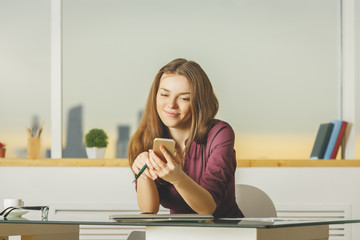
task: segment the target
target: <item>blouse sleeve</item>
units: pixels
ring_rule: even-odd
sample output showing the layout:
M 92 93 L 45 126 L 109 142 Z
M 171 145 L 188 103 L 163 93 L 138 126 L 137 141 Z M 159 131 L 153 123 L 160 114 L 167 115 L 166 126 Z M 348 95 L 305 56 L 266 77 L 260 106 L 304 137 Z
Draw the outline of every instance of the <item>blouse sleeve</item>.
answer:
M 210 130 L 207 143 L 208 152 L 207 155 L 208 157 L 207 162 L 200 181 L 200 185 L 210 192 L 213 197 L 218 207 L 220 205 L 222 200 L 228 191 L 228 187 L 232 185 L 230 181 L 234 181 L 234 176 L 236 168 L 236 156 L 234 148 L 234 143 L 235 135 L 230 125 L 224 124 L 219 128 Z

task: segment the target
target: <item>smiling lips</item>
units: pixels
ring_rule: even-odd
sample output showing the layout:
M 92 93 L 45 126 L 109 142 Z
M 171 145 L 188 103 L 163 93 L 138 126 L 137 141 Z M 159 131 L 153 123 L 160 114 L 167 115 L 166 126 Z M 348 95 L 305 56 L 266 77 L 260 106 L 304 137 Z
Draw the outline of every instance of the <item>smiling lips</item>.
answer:
M 181 114 L 179 113 L 175 113 L 169 112 L 165 110 L 163 110 L 167 116 L 172 117 L 177 117 Z

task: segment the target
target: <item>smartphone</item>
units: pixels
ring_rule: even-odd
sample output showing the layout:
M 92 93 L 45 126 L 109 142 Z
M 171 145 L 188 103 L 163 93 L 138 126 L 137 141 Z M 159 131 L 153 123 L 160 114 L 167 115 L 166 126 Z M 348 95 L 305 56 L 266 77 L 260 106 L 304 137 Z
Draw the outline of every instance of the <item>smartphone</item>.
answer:
M 163 160 L 163 161 L 167 161 L 166 160 L 165 156 L 162 153 L 160 149 L 160 145 L 163 145 L 167 151 L 171 154 L 173 154 L 175 150 L 175 142 L 173 139 L 163 138 L 155 138 L 154 141 L 153 146 L 153 150 L 159 158 Z

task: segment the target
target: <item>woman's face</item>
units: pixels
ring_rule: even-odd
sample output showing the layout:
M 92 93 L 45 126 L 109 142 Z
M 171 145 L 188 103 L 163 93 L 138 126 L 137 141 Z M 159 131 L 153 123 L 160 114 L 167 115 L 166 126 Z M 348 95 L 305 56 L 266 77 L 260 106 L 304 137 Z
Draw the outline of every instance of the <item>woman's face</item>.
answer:
M 160 80 L 159 88 L 157 93 L 156 100 L 156 105 L 158 114 L 160 118 L 165 125 L 170 128 L 174 128 L 185 129 L 191 127 L 191 100 L 190 98 L 191 88 L 188 80 L 185 76 L 173 74 L 163 74 Z

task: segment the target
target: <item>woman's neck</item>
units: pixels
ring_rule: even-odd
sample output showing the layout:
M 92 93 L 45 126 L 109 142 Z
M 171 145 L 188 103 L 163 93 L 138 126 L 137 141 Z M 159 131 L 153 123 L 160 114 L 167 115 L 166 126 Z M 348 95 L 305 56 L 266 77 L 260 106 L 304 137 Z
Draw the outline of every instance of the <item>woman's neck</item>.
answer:
M 176 144 L 176 148 L 179 154 L 181 154 L 180 156 L 184 153 L 185 147 L 185 141 L 189 138 L 190 134 L 190 128 L 183 129 L 173 128 L 169 128 L 169 132 L 172 139 L 173 138 L 175 140 Z

